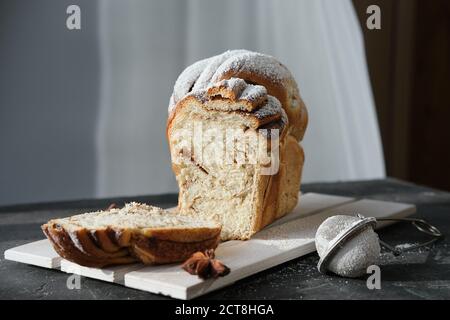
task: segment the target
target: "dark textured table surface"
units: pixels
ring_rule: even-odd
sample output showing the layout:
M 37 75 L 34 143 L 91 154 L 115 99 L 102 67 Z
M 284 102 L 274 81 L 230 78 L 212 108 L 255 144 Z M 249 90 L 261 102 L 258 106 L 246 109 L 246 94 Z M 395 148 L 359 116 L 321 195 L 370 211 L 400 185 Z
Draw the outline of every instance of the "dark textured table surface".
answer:
M 383 253 L 380 265 L 381 269 L 381 290 L 367 290 L 366 279 L 347 279 L 319 274 L 316 268 L 318 257 L 315 253 L 291 261 L 239 281 L 228 287 L 203 296 L 202 299 L 450 299 L 450 250 L 448 236 L 430 248 L 413 251 L 396 258 L 388 253 Z M 2 255 L 0 262 L 0 299 L 168 299 L 161 296 L 87 278 L 82 278 L 80 290 L 69 290 L 66 286 L 67 274 L 54 270 L 50 270 L 4 260 Z M 391 179 L 383 180 L 335 183 L 304 184 L 301 191 L 351 196 L 417 204 L 417 216 L 425 219 L 436 226 L 447 236 L 450 231 L 450 193 L 444 192 Z M 66 216 L 92 209 L 104 208 L 113 202 L 121 205 L 124 201 L 137 200 L 164 207 L 176 205 L 176 195 L 154 196 L 96 200 L 88 200 L 41 204 L 0 207 L 0 251 L 43 238 L 39 226 L 51 218 Z M 379 231 L 380 238 L 395 244 L 408 243 L 424 240 L 410 225 L 397 224 Z

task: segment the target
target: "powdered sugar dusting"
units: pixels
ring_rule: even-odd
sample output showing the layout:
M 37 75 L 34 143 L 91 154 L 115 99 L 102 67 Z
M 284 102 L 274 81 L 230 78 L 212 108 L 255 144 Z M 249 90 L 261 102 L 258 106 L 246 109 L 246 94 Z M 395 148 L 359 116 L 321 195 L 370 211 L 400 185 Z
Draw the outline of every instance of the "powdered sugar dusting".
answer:
M 316 231 L 321 222 L 324 220 L 326 216 L 322 214 L 318 214 L 295 220 L 283 224 L 274 226 L 259 232 L 252 238 L 252 241 L 275 247 L 282 250 L 288 250 L 299 246 L 300 245 L 309 243 L 313 245 Z
M 211 79 L 212 82 L 216 82 L 226 74 L 230 73 L 234 74 L 243 72 L 253 74 L 260 74 L 269 79 L 275 82 L 280 82 L 291 77 L 292 77 L 288 69 L 272 56 L 249 51 L 237 52 L 233 56 L 222 63 Z
M 205 89 L 210 83 L 214 83 L 218 81 L 211 81 L 213 76 L 221 65 L 223 63 L 228 59 L 240 53 L 249 52 L 246 50 L 229 50 L 217 56 L 211 57 L 199 76 L 193 88 L 193 91 L 201 90 Z
M 301 233 L 302 228 L 301 227 L 303 219 L 298 219 L 288 223 L 277 226 L 261 232 L 251 239 L 256 242 L 260 242 L 266 245 L 278 248 L 278 249 L 287 250 L 297 247 L 302 244 L 314 242 L 313 234 L 309 233 Z
M 379 240 L 377 235 L 372 228 L 367 228 L 359 234 L 347 241 L 341 249 L 337 251 L 334 257 L 332 258 L 328 267 L 330 271 L 331 271 L 342 276 L 351 277 L 357 277 L 366 274 L 367 267 L 376 263 L 380 254 L 380 250 Z
M 217 83 L 230 75 L 243 73 L 260 75 L 274 82 L 279 82 L 292 77 L 288 69 L 273 57 L 271 56 L 246 50 L 231 50 L 216 56 L 199 61 L 186 68 L 178 78 L 175 84 L 173 94 L 169 104 L 169 112 L 171 112 L 177 103 L 187 95 L 199 91 L 205 91 L 210 84 Z M 262 93 L 260 88 L 253 88 L 246 92 L 243 99 L 250 101 L 250 99 L 257 99 Z
M 211 58 L 208 58 L 203 60 L 198 61 L 191 65 L 186 68 L 179 76 L 174 86 L 174 90 L 171 99 L 169 103 L 169 111 L 170 113 L 178 101 L 185 97 L 191 90 L 195 83 L 198 78 L 208 64 Z
M 256 118 L 261 119 L 262 119 L 276 115 L 280 115 L 281 118 L 282 111 L 281 102 L 280 104 L 279 100 L 272 96 L 268 96 L 268 99 L 266 104 L 257 110 L 252 113 Z
M 208 94 L 211 98 L 218 96 L 235 101 L 244 102 L 248 102 L 252 106 L 252 110 L 263 103 L 267 101 L 267 91 L 265 87 L 260 85 L 256 85 L 248 84 L 242 79 L 238 78 L 230 78 L 214 83 L 209 84 L 207 88 Z
M 216 83 L 210 83 L 207 87 L 209 96 L 219 95 L 223 97 L 231 99 L 234 101 L 240 98 L 241 94 L 247 88 L 247 83 L 243 80 L 239 78 L 232 78 L 228 79 L 222 80 Z
M 395 249 L 404 250 L 409 249 L 413 247 L 419 245 L 416 243 L 403 243 L 405 244 L 400 244 L 395 246 Z
M 339 249 L 334 254 L 328 266 L 328 270 L 345 277 L 358 277 L 365 274 L 367 267 L 375 263 L 380 255 L 380 248 L 378 236 L 371 227 L 367 227 L 358 234 L 343 243 Z M 316 235 L 316 247 L 320 257 L 323 258 L 332 241 L 351 228 L 355 224 L 361 220 L 353 216 L 337 215 L 327 219 L 318 229 Z
M 260 85 L 247 85 L 245 89 L 242 92 L 239 98 L 239 100 L 245 100 L 251 102 L 258 102 L 264 99 L 266 99 L 267 95 L 267 91 L 265 87 Z

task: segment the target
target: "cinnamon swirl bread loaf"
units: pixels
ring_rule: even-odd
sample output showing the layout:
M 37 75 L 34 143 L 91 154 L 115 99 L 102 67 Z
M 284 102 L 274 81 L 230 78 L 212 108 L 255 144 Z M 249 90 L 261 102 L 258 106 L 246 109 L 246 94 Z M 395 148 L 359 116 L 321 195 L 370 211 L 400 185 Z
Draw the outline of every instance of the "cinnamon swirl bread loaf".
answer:
M 305 106 L 300 97 L 296 82 L 287 68 L 271 56 L 244 50 L 233 50 L 195 63 L 184 70 L 176 81 L 169 105 L 167 132 L 172 158 L 172 167 L 179 185 L 179 201 L 178 206 L 180 213 L 202 218 L 215 219 L 222 224 L 221 240 L 246 239 L 269 223 L 291 211 L 297 203 L 304 157 L 303 149 L 299 143 L 303 137 L 307 124 L 307 114 Z

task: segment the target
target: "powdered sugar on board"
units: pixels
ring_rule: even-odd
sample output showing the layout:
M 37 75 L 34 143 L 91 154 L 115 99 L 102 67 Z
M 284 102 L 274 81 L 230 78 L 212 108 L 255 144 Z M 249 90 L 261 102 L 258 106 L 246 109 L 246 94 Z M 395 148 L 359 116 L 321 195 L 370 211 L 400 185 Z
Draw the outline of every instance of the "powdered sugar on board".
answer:
M 301 195 L 299 204 L 292 213 L 280 219 L 255 235 L 250 241 L 230 241 L 220 244 L 216 251 L 217 258 L 223 261 L 231 270 L 230 274 L 221 278 L 204 281 L 195 276 L 190 275 L 181 269 L 179 264 L 155 266 L 136 265 L 132 266 L 122 266 L 102 269 L 79 267 L 71 262 L 68 266 L 81 275 L 106 281 L 117 282 L 129 287 L 154 293 L 158 293 L 180 299 L 191 299 L 231 284 L 238 280 L 285 262 L 315 251 L 314 236 L 317 229 L 321 222 L 331 215 L 359 213 L 366 216 L 383 217 L 404 217 L 415 212 L 415 207 L 411 205 L 370 200 L 355 201 L 353 198 L 314 194 Z M 50 243 L 45 240 L 7 250 L 6 259 L 37 265 L 30 258 L 26 261 L 15 258 L 17 249 L 23 254 L 34 256 L 36 260 L 41 259 L 36 252 L 45 252 L 51 248 Z M 131 270 L 125 270 L 130 267 L 137 269 Z

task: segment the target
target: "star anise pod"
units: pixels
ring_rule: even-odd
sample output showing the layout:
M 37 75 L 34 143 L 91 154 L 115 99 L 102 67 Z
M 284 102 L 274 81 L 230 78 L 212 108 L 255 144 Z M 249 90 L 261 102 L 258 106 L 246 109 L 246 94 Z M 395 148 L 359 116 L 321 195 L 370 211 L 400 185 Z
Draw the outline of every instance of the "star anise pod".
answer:
M 215 258 L 214 249 L 209 249 L 203 252 L 196 252 L 188 259 L 183 263 L 182 268 L 189 273 L 193 275 L 198 275 L 201 279 L 215 278 L 227 275 L 231 270 L 226 266 L 219 260 Z

